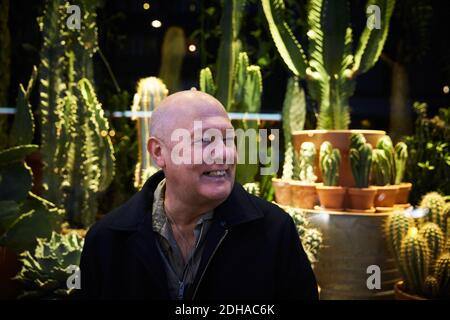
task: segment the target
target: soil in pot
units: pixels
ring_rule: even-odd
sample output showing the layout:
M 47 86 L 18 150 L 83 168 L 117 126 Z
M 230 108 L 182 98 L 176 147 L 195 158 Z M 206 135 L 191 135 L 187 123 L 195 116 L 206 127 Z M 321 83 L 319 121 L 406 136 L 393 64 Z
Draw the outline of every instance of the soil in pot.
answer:
M 374 211 L 374 200 L 377 193 L 377 189 L 370 187 L 368 188 L 348 188 L 348 205 L 350 209 L 357 210 L 367 210 Z
M 399 185 L 399 189 L 396 198 L 396 204 L 408 204 L 409 196 L 410 190 L 411 192 L 412 184 L 410 183 L 402 183 Z
M 292 206 L 300 208 L 309 209 L 313 209 L 318 202 L 318 198 L 316 190 L 316 184 L 306 184 L 299 181 L 291 181 L 292 202 Z
M 390 208 L 394 206 L 396 202 L 396 199 L 399 187 L 395 185 L 389 185 L 387 186 L 376 186 L 377 191 L 374 202 L 375 207 L 388 208 Z
M 292 204 L 292 200 L 291 185 L 289 181 L 276 178 L 272 178 L 272 184 L 274 189 L 275 195 L 275 200 L 278 204 L 287 206 L 291 206 Z
M 320 185 L 322 186 L 316 186 L 316 190 L 318 195 L 321 207 L 326 209 L 339 210 L 343 210 L 344 208 L 346 192 L 346 188 L 338 186 L 326 186 Z

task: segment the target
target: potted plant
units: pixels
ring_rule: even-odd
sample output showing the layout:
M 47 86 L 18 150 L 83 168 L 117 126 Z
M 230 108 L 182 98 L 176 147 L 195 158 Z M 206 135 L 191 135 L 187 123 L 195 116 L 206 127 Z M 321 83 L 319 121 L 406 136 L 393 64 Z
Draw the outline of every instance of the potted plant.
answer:
M 316 183 L 317 177 L 314 172 L 315 171 L 316 151 L 314 144 L 309 142 L 304 142 L 300 148 L 299 157 L 299 167 L 300 171 L 299 176 L 299 181 L 295 180 L 291 180 L 292 203 L 294 207 L 309 209 L 313 209 L 317 202 Z
M 316 188 L 319 198 L 321 206 L 327 209 L 338 210 L 343 210 L 346 191 L 345 187 L 338 186 L 339 170 L 341 160 L 341 156 L 339 150 L 333 147 L 330 143 L 326 141 L 321 145 L 319 158 L 320 169 L 323 179 L 323 185 L 317 185 Z
M 377 190 L 369 185 L 370 172 L 372 163 L 372 148 L 371 144 L 367 143 L 365 137 L 360 133 L 351 134 L 350 143 L 350 163 L 353 176 L 355 183 L 355 187 L 348 188 L 348 204 L 349 208 L 346 210 L 365 211 L 374 212 L 374 200 Z
M 409 194 L 412 188 L 412 184 L 408 182 L 403 182 L 408 154 L 407 145 L 403 142 L 398 142 L 395 147 L 395 167 L 396 171 L 395 178 L 395 184 L 399 186 L 399 188 L 396 199 L 396 205 L 402 206 L 406 207 L 409 206 L 408 202 Z
M 421 203 L 421 207 L 428 209 L 428 214 L 416 222 L 406 210 L 393 212 L 389 217 L 386 226 L 386 233 L 389 246 L 393 253 L 403 280 L 395 284 L 395 293 L 397 299 L 419 300 L 424 299 L 450 299 L 450 248 L 448 244 L 448 231 L 442 228 L 446 225 L 445 216 L 445 202 L 442 196 L 434 192 L 424 196 Z

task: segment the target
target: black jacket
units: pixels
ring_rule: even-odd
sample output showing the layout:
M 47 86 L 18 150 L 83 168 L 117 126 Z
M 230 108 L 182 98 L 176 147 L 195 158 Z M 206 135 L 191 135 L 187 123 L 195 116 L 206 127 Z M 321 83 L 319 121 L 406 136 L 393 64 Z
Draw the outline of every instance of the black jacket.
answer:
M 193 286 L 186 293 L 185 299 L 213 300 L 248 299 L 318 299 L 316 280 L 306 255 L 302 247 L 292 218 L 277 206 L 247 193 L 239 184 L 235 182 L 231 195 L 215 209 L 214 220 L 207 234 L 203 256 Z M 87 234 L 81 260 L 81 290 L 77 293 L 83 298 L 96 299 L 169 299 L 165 272 L 161 256 L 156 246 L 156 239 L 152 230 L 151 210 L 154 190 L 165 175 L 160 171 L 148 179 L 141 191 L 137 192 L 128 202 L 114 210 L 93 226 Z

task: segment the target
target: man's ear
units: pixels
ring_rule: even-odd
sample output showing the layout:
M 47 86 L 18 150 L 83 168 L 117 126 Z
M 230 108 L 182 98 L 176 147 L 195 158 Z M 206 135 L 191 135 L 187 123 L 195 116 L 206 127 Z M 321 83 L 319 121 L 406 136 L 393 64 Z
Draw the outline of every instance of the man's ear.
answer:
M 159 140 L 154 137 L 150 137 L 147 144 L 147 149 L 150 155 L 150 156 L 157 165 L 159 167 L 162 169 L 165 167 L 165 162 L 162 144 Z

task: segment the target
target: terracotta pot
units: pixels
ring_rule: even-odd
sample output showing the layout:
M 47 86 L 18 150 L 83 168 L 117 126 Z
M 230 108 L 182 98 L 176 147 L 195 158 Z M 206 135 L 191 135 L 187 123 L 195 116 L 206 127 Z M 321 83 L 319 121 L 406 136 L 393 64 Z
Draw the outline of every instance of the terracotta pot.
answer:
M 327 209 L 342 210 L 344 209 L 344 204 L 346 193 L 346 188 L 338 186 L 326 186 L 320 185 L 322 186 L 316 186 L 316 190 L 322 207 Z
M 370 187 L 368 188 L 348 188 L 348 204 L 349 208 L 357 210 L 369 210 L 373 209 L 374 205 L 374 200 L 377 193 L 377 189 Z
M 374 202 L 375 207 L 388 208 L 392 207 L 396 204 L 396 199 L 399 187 L 396 185 L 389 185 L 387 186 L 376 186 L 377 192 Z
M 408 203 L 409 195 L 410 192 L 412 187 L 412 184 L 407 182 L 408 183 L 402 183 L 399 185 L 399 189 L 396 198 L 396 204 L 406 204 Z
M 291 186 L 289 180 L 284 180 L 276 178 L 272 178 L 272 185 L 274 189 L 275 195 L 275 200 L 278 204 L 282 205 L 291 206 L 292 204 L 292 199 Z
M 407 293 L 404 291 L 403 290 L 403 281 L 399 281 L 394 285 L 395 299 L 398 300 L 426 300 L 428 299 L 419 296 Z
M 318 198 L 316 190 L 316 184 L 306 184 L 299 181 L 291 181 L 292 202 L 292 206 L 300 208 L 309 209 L 313 209 L 318 202 Z
M 295 150 L 298 151 L 302 143 L 308 141 L 314 143 L 318 156 L 321 144 L 325 141 L 329 141 L 334 147 L 339 149 L 341 154 L 341 162 L 339 172 L 340 172 L 338 185 L 347 187 L 351 187 L 355 186 L 354 180 L 351 169 L 349 158 L 350 136 L 354 133 L 362 133 L 368 142 L 374 147 L 376 144 L 379 138 L 385 136 L 386 132 L 378 130 L 305 130 L 301 131 L 297 131 L 292 134 L 292 137 Z M 315 173 L 318 177 L 318 182 L 322 182 L 321 174 L 319 168 L 318 159 L 317 155 L 316 160 Z

